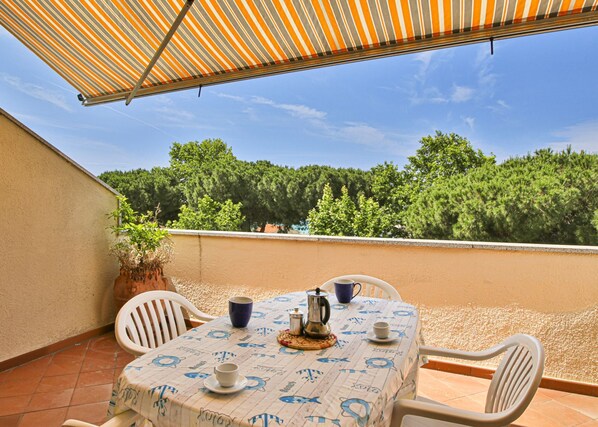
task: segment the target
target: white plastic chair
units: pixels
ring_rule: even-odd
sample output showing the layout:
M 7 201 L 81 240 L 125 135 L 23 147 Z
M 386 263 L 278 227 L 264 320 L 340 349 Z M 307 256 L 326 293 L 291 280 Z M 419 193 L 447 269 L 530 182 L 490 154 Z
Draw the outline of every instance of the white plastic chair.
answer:
M 355 274 L 348 275 L 344 275 L 332 278 L 319 287 L 329 293 L 335 293 L 334 284 L 335 282 L 342 279 L 351 280 L 361 284 L 362 288 L 359 295 L 362 296 L 398 301 L 402 301 L 399 293 L 392 285 L 380 279 L 371 276 Z
M 106 422 L 99 426 L 85 422 L 72 419 L 66 420 L 62 425 L 62 427 L 129 427 L 133 425 L 137 422 L 143 420 L 142 416 L 131 410 L 127 411 L 115 416 Z
M 138 357 L 184 333 L 187 329 L 183 313 L 183 309 L 201 321 L 206 322 L 214 319 L 215 317 L 202 312 L 184 297 L 174 292 L 166 291 L 147 291 L 136 296 L 127 302 L 118 313 L 115 324 L 115 335 L 118 343 L 124 350 Z
M 493 376 L 486 400 L 485 413 L 481 413 L 454 408 L 429 399 L 419 397 L 415 400 L 399 399 L 394 404 L 391 427 L 434 426 L 455 426 L 459 425 L 496 427 L 509 425 L 521 416 L 532 400 L 542 378 L 545 357 L 543 347 L 537 339 L 528 335 L 518 334 L 510 337 L 497 346 L 478 352 L 468 352 L 421 346 L 419 353 L 434 356 L 452 357 L 469 360 L 485 360 L 506 352 Z

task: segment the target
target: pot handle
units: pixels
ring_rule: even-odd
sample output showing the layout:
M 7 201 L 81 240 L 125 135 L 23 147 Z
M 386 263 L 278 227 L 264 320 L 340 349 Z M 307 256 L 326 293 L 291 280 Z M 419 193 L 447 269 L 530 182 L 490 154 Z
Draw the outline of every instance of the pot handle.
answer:
M 324 317 L 322 321 L 323 324 L 327 324 L 327 323 L 329 320 L 331 312 L 331 308 L 329 302 L 326 298 L 321 298 L 321 306 L 325 306 L 325 312 Z

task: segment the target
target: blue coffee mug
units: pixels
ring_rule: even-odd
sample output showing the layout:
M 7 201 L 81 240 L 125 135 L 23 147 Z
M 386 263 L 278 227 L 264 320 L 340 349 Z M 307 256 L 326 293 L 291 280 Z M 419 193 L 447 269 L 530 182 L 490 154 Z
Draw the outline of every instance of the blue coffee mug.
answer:
M 229 314 L 231 321 L 233 327 L 239 328 L 243 328 L 247 326 L 251 317 L 253 305 L 253 299 L 246 297 L 233 297 L 229 299 Z
M 339 303 L 348 303 L 356 296 L 360 293 L 361 289 L 361 284 L 345 279 L 339 279 L 335 284 L 335 292 L 337 299 Z M 359 290 L 354 295 L 354 288 L 359 285 Z

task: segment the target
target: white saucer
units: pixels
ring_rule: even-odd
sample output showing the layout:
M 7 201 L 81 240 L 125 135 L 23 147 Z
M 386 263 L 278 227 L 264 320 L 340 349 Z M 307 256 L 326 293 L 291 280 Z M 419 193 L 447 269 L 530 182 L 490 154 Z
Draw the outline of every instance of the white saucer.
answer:
M 372 341 L 374 342 L 381 343 L 387 343 L 392 342 L 398 339 L 400 335 L 396 332 L 390 332 L 389 336 L 386 338 L 380 338 L 376 337 L 373 331 L 369 331 L 367 334 L 367 338 Z
M 222 387 L 218 382 L 215 376 L 213 375 L 204 380 L 204 386 L 209 390 L 215 393 L 222 394 L 230 394 L 238 392 L 242 390 L 247 384 L 247 379 L 245 376 L 239 375 L 238 379 L 235 385 L 231 387 Z

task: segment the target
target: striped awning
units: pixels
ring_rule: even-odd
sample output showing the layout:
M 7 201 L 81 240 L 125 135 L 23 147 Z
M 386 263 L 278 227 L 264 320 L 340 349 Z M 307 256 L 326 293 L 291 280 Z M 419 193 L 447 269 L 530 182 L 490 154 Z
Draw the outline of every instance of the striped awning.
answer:
M 126 99 L 139 81 L 139 96 L 346 62 L 529 34 L 598 24 L 598 0 L 269 0 L 1 0 L 0 5 L 0 23 L 80 92 L 80 99 L 87 105 Z M 166 46 L 161 55 L 155 54 L 162 43 Z M 173 35 L 169 41 L 164 40 L 170 30 Z M 151 68 L 152 57 L 157 61 Z

